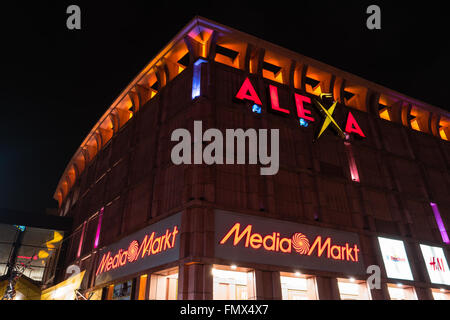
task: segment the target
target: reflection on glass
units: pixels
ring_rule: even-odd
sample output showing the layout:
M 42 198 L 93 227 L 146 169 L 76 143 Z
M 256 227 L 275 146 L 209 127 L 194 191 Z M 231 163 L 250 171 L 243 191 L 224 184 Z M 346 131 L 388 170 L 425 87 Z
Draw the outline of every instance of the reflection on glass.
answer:
M 115 285 L 113 291 L 112 300 L 130 300 L 131 298 L 132 281 L 130 279 L 129 281 Z

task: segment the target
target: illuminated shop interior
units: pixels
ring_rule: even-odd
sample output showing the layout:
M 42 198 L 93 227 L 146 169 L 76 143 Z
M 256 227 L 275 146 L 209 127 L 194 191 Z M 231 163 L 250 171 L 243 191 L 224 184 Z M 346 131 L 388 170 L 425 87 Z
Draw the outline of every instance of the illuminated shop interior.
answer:
M 367 285 L 365 281 L 359 280 L 352 278 L 337 278 L 338 286 L 341 300 L 371 300 L 370 290 L 369 290 Z
M 390 283 L 387 284 L 389 295 L 391 300 L 417 300 L 417 297 L 415 292 L 414 287 L 401 284 L 401 283 L 394 284 Z
M 178 284 L 178 268 L 173 268 L 151 274 L 149 296 L 149 300 L 177 300 Z
M 450 290 L 446 290 L 441 288 L 440 289 L 432 288 L 431 291 L 432 291 L 432 295 L 435 301 L 436 300 L 450 300 Z
M 255 300 L 255 279 L 253 270 L 238 267 L 234 265 L 229 266 L 215 265 L 212 270 L 213 278 L 213 300 Z
M 314 276 L 304 275 L 299 272 L 291 273 L 284 272 L 280 272 L 280 280 L 283 300 L 318 300 L 316 281 Z

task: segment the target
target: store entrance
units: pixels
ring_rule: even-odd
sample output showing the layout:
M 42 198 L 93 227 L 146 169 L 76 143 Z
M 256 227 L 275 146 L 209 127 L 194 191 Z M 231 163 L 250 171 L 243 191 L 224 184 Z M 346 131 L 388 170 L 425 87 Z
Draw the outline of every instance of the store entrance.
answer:
M 280 272 L 280 280 L 282 292 L 282 300 L 317 300 L 317 291 L 315 279 L 313 276 L 304 275 L 298 272 L 294 273 Z
M 150 289 L 149 300 L 177 300 L 178 294 L 178 268 L 173 268 L 164 270 L 151 274 L 150 285 Z
M 255 299 L 254 278 L 254 274 L 253 270 L 243 268 L 239 268 L 235 266 L 230 266 L 214 265 L 212 272 L 213 274 L 213 300 L 251 300 Z

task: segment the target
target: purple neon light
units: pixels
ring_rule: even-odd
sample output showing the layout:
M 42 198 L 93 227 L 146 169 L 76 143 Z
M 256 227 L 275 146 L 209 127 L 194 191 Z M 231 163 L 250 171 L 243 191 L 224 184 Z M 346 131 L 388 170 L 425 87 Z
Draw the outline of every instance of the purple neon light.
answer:
M 99 243 L 100 233 L 101 229 L 102 217 L 104 209 L 103 207 L 100 211 L 98 219 L 98 223 L 96 233 L 94 245 L 94 248 L 97 248 Z
M 450 244 L 450 241 L 446 230 L 443 222 L 438 208 L 436 204 L 437 203 L 430 202 L 435 218 L 444 243 Z

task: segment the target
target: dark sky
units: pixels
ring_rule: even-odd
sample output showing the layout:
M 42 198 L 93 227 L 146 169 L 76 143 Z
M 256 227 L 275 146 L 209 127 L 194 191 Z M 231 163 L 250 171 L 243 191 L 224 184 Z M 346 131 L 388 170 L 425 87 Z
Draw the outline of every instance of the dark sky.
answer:
M 159 4 L 155 1 L 66 1 L 45 1 L 2 3 L 0 7 L 0 82 L 0 207 L 42 213 L 46 207 L 56 207 L 57 203 L 52 198 L 57 183 L 68 162 L 88 132 L 121 91 L 166 43 L 197 14 L 295 51 L 442 108 L 449 108 L 448 98 L 450 66 L 449 57 L 447 15 L 442 2 L 362 1 L 260 1 L 253 3 L 225 1 L 186 1 L 181 4 L 171 1 L 159 1 L 167 4 Z M 82 15 L 82 30 L 76 31 L 66 29 L 66 7 L 72 4 L 80 5 Z M 371 4 L 379 4 L 382 14 L 382 29 L 373 31 L 366 29 L 366 7 Z

